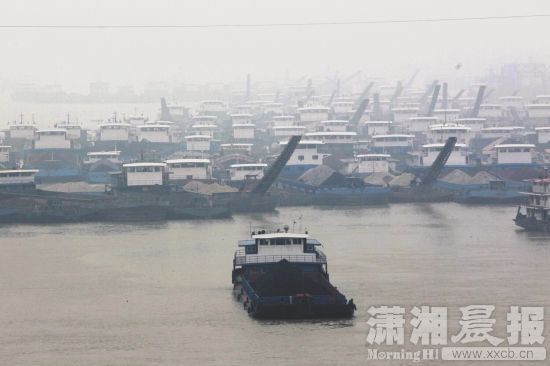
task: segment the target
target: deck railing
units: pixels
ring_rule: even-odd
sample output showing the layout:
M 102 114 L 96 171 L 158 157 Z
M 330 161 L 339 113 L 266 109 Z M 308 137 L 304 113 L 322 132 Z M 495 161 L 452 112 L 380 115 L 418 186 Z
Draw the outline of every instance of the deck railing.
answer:
M 314 253 L 310 254 L 292 254 L 270 255 L 246 255 L 244 250 L 239 250 L 235 253 L 234 262 L 235 265 L 255 264 L 270 263 L 275 263 L 280 261 L 284 259 L 290 262 L 299 263 L 314 263 L 325 264 L 327 263 L 327 259 L 325 255 L 322 251 L 318 250 Z

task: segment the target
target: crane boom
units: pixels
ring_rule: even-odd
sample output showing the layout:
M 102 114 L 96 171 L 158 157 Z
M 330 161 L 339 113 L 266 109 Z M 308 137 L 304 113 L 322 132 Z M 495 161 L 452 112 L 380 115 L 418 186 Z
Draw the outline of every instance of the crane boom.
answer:
M 474 118 L 478 116 L 480 107 L 483 101 L 486 87 L 486 85 L 480 85 L 476 99 L 474 106 L 470 114 L 470 117 Z
M 349 122 L 353 130 L 354 129 L 355 129 L 361 119 L 361 118 L 364 114 L 369 102 L 369 99 L 363 99 L 355 111 L 353 115 L 350 119 Z
M 457 142 L 457 137 L 449 137 L 446 142 L 443 148 L 438 155 L 429 169 L 426 173 L 422 178 L 420 182 L 419 187 L 427 187 L 431 185 L 438 177 L 450 156 Z
M 163 96 L 160 100 L 161 104 L 161 112 L 160 119 L 163 121 L 173 121 L 170 111 L 167 105 L 166 101 L 164 97 Z
M 434 111 L 437 104 L 438 97 L 441 86 L 438 84 L 434 86 L 432 98 L 426 114 L 427 117 L 431 117 L 432 116 Z
M 300 141 L 302 136 L 292 136 L 288 142 L 284 149 L 274 162 L 265 173 L 258 183 L 249 189 L 245 188 L 245 190 L 251 193 L 258 194 L 262 195 L 266 193 L 273 183 L 277 178 L 292 155 L 298 145 Z

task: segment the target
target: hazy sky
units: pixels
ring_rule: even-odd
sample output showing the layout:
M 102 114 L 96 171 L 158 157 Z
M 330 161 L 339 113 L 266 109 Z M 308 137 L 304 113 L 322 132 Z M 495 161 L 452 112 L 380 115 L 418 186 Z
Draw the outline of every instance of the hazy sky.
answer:
M 527 61 L 550 62 L 550 18 L 433 23 L 260 28 L 171 29 L 0 29 L 0 43 L 2 47 L 0 78 L 10 81 L 32 81 L 44 83 L 62 83 L 66 89 L 86 90 L 88 82 L 98 80 L 119 84 L 130 83 L 140 85 L 149 80 L 187 81 L 192 82 L 242 80 L 248 72 L 257 80 L 311 75 L 346 74 L 360 69 L 370 74 L 406 79 L 415 68 L 421 68 L 424 75 L 453 72 L 453 66 L 461 61 L 463 74 L 474 74 L 501 63 Z M 0 2 L 0 24 L 86 25 L 91 24 L 225 24 L 314 22 L 513 15 L 543 13 L 550 13 L 550 0 L 464 0 L 456 1 L 434 0 L 396 0 L 374 1 L 361 0 L 315 1 L 280 0 L 274 1 L 223 0 L 217 1 L 157 0 L 153 1 L 113 0 L 20 0 Z

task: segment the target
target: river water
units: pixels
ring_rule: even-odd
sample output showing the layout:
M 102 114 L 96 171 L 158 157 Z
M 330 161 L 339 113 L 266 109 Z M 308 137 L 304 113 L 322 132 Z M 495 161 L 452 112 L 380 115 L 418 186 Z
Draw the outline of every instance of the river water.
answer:
M 526 233 L 513 225 L 514 206 L 465 206 L 452 203 L 435 204 L 401 204 L 384 207 L 347 209 L 283 208 L 272 214 L 242 215 L 227 220 L 144 224 L 90 224 L 0 226 L 0 365 L 367 365 L 409 365 L 410 361 L 367 361 L 367 310 L 370 306 L 397 305 L 409 309 L 416 305 L 448 306 L 450 335 L 458 333 L 459 307 L 474 304 L 495 304 L 495 335 L 506 338 L 506 312 L 510 305 L 550 305 L 550 235 Z M 296 230 L 306 230 L 324 244 L 332 282 L 358 305 L 356 316 L 352 320 L 330 321 L 257 321 L 250 318 L 232 295 L 231 275 L 233 254 L 238 240 L 248 237 L 250 226 L 291 224 L 295 221 Z M 545 321 L 545 336 L 550 327 Z M 428 364 L 448 364 L 441 361 Z

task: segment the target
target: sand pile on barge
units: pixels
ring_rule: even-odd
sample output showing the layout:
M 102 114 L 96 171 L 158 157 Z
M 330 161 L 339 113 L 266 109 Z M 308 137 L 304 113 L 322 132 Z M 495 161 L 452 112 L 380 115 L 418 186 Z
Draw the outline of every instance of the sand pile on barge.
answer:
M 192 181 L 183 186 L 183 189 L 189 192 L 197 193 L 206 195 L 210 195 L 220 193 L 237 192 L 237 189 L 227 185 L 223 185 L 216 183 L 205 183 L 197 181 Z

